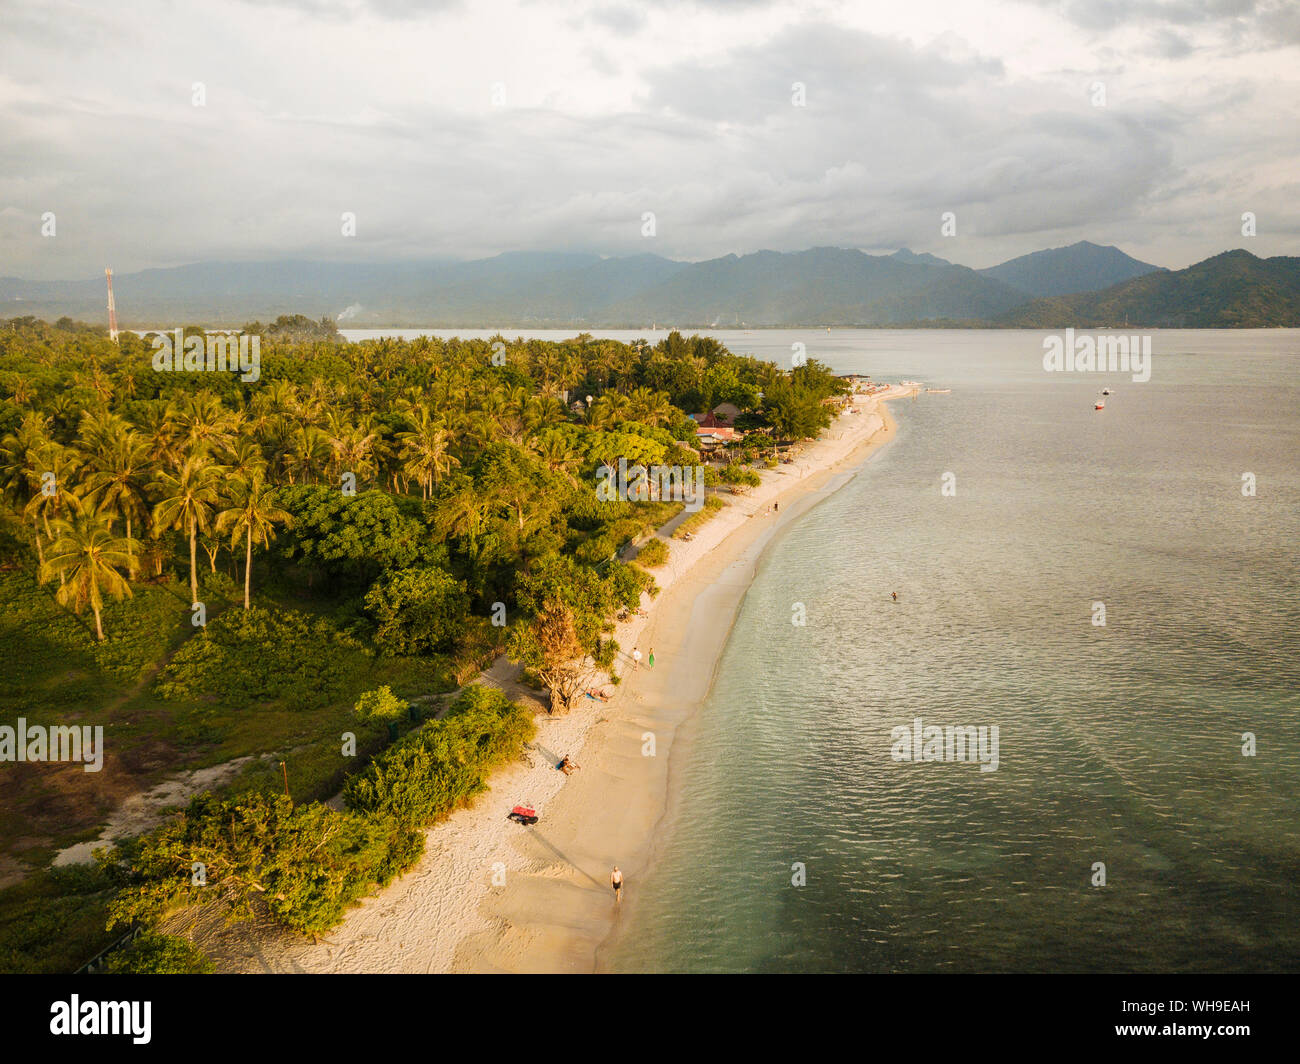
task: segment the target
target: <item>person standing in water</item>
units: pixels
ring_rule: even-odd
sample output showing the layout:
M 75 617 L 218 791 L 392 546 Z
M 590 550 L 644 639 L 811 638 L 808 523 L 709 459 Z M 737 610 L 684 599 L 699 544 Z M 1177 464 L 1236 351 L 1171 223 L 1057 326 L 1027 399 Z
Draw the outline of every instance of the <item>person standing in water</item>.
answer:
M 893 602 L 897 602 L 898 598 L 897 592 L 891 592 Z
M 615 895 L 616 900 L 616 904 L 621 904 L 621 889 L 623 882 L 623 875 L 618 866 L 614 866 L 610 878 L 611 885 Z

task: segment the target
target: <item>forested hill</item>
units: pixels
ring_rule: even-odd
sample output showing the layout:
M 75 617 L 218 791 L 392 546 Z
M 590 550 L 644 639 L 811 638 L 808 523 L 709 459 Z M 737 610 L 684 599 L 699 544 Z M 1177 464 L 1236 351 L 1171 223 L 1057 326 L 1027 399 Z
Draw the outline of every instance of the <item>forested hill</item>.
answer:
M 1243 250 L 1227 251 L 1183 270 L 1150 273 L 1100 291 L 1033 301 L 998 318 L 999 324 L 1026 328 L 1109 327 L 1221 328 L 1300 327 L 1300 257 L 1259 258 Z
M 1034 297 L 1050 297 L 1100 290 L 1132 278 L 1155 272 L 1160 268 L 1133 258 L 1114 246 L 1100 246 L 1087 241 L 1082 241 L 1067 247 L 1038 251 L 980 271 L 984 275 L 1003 282 Z
M 172 328 L 188 320 L 225 328 L 274 319 L 290 307 L 314 319 L 328 318 L 341 328 L 412 327 L 533 329 L 797 327 L 980 326 L 1032 323 L 1055 327 L 1125 320 L 1134 325 L 1254 326 L 1296 323 L 1292 259 L 1258 260 L 1245 251 L 1229 252 L 1175 273 L 1132 258 L 1116 247 L 1084 243 L 1035 252 L 980 271 L 908 249 L 882 256 L 832 246 L 793 252 L 764 251 L 685 263 L 650 254 L 611 259 L 582 253 L 512 253 L 470 262 L 344 263 L 206 263 L 114 275 L 119 320 L 123 328 Z M 8 316 L 106 322 L 104 277 L 83 280 L 36 282 L 0 277 L 0 305 Z

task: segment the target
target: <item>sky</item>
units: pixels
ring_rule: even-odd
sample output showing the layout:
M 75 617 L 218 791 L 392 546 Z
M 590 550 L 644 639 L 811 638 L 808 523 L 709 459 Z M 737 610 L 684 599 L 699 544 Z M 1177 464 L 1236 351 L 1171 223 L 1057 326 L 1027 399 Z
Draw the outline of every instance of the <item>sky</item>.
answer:
M 906 246 L 978 268 L 1042 248 L 1089 240 L 1174 269 L 1237 246 L 1261 256 L 1300 253 L 1300 4 L 1294 0 L 933 0 L 795 3 L 778 0 L 513 0 L 129 0 L 0 0 L 0 276 L 62 280 L 203 261 L 474 259 L 514 251 L 560 250 L 691 259 L 832 245 L 882 253 Z M 1242 235 L 1244 213 L 1254 215 L 1255 236 Z

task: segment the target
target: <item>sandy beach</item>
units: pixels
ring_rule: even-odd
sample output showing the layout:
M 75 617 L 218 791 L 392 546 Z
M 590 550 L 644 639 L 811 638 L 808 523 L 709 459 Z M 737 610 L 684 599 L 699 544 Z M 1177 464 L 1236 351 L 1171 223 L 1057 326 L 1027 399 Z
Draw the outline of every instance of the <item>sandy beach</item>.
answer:
M 806 444 L 796 462 L 763 473 L 761 486 L 735 497 L 689 541 L 669 540 L 669 561 L 654 571 L 661 593 L 616 629 L 622 679 L 609 703 L 585 699 L 565 716 L 538 715 L 538 736 L 524 761 L 493 776 L 490 793 L 427 831 L 427 852 L 413 870 L 351 911 L 344 922 L 316 943 L 257 921 L 226 925 L 219 913 L 186 911 L 167 920 L 165 930 L 193 937 L 224 972 L 592 972 L 600 969 L 601 945 L 616 934 L 620 915 L 608 879 L 615 863 L 625 873 L 627 905 L 633 904 L 639 876 L 646 867 L 670 797 L 675 736 L 708 695 L 721 652 L 762 552 L 775 534 L 848 478 L 850 471 L 896 433 L 884 401 L 913 393 L 897 387 L 873 397 L 859 396 L 816 443 Z M 511 805 L 532 804 L 542 818 L 536 826 L 523 827 L 504 818 Z M 485 678 L 511 691 L 511 670 L 499 666 Z M 582 768 L 568 777 L 554 768 L 566 753 Z M 628 657 L 636 647 L 644 654 L 638 669 Z

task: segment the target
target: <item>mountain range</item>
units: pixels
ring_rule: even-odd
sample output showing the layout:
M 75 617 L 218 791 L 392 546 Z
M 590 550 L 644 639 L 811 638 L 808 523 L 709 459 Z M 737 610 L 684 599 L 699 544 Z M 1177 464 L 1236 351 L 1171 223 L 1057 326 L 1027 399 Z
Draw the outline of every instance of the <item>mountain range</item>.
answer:
M 341 327 L 443 326 L 448 327 L 712 327 L 943 325 L 1044 328 L 1095 325 L 1214 327 L 1300 325 L 1300 258 L 1258 258 L 1242 250 L 1225 252 L 1181 271 L 1170 271 L 1132 258 L 1117 248 L 1086 243 L 1039 251 L 979 271 L 907 248 L 886 256 L 828 247 L 788 253 L 765 251 L 698 262 L 677 261 L 650 254 L 613 258 L 583 253 L 519 252 L 481 260 L 354 264 L 289 261 L 269 263 L 202 263 L 114 276 L 119 321 L 123 328 L 171 327 L 180 322 L 229 327 L 290 312 L 335 319 Z M 43 282 L 0 277 L 0 316 L 105 320 L 104 278 Z

